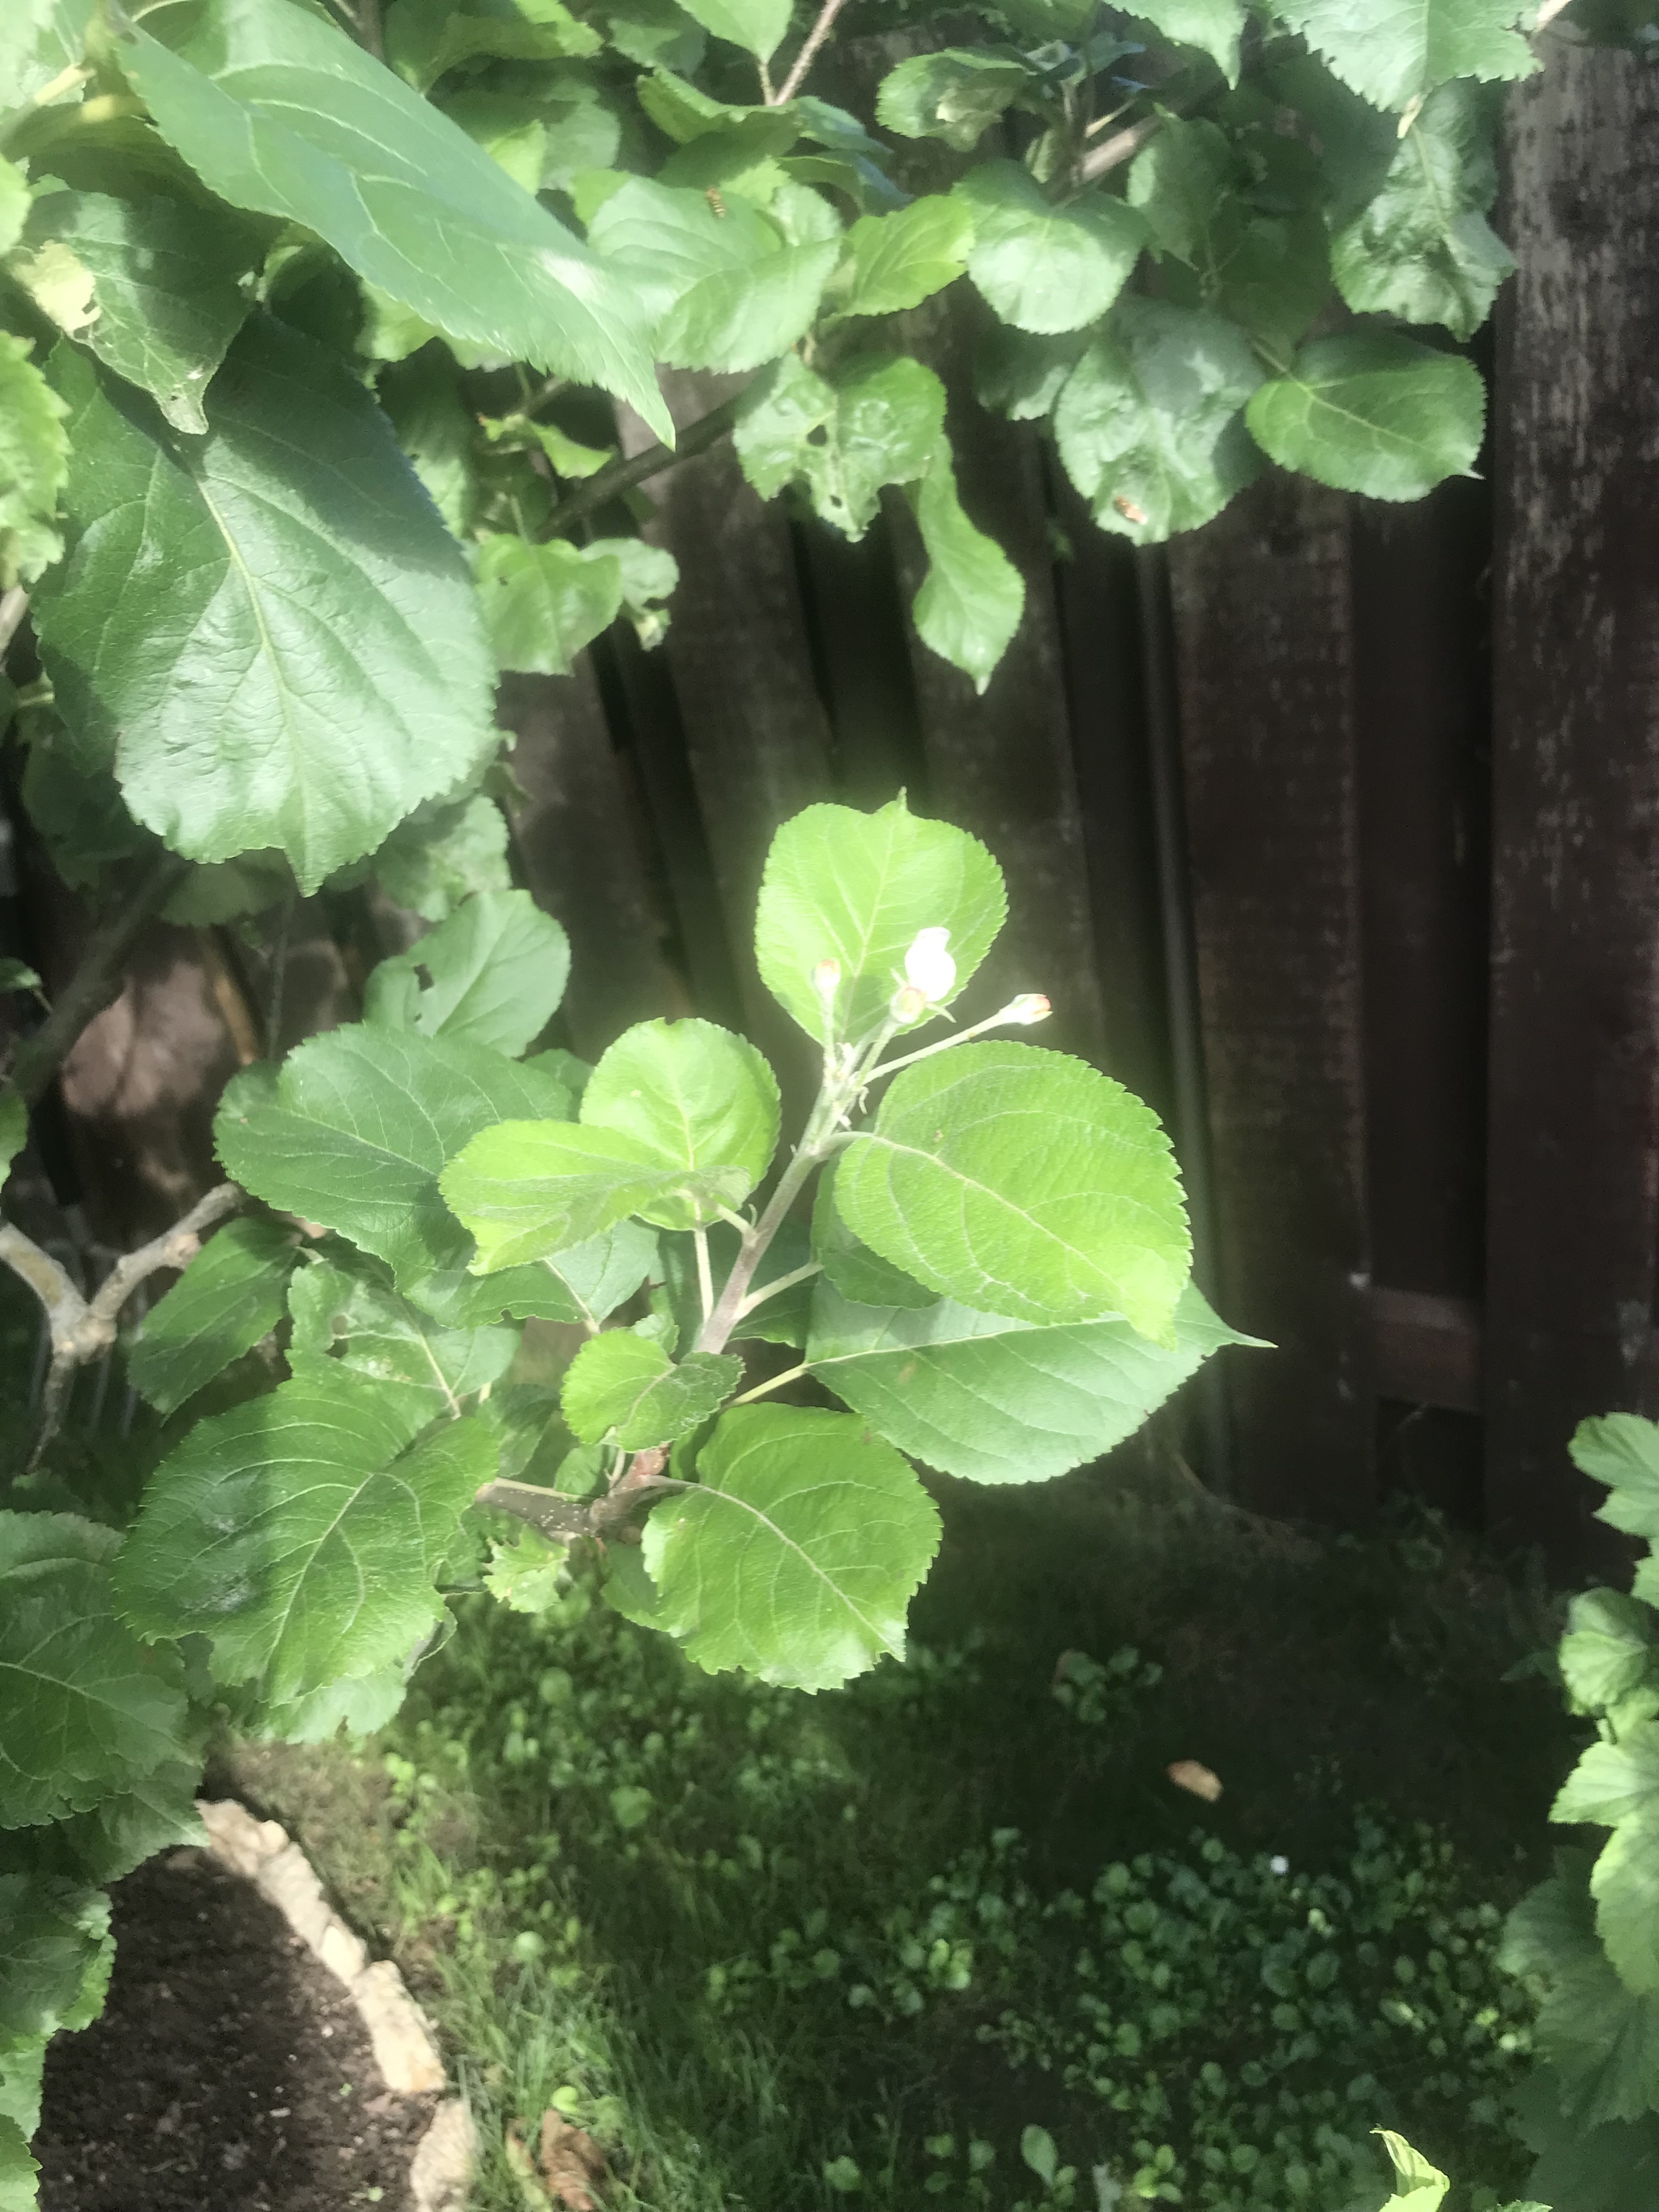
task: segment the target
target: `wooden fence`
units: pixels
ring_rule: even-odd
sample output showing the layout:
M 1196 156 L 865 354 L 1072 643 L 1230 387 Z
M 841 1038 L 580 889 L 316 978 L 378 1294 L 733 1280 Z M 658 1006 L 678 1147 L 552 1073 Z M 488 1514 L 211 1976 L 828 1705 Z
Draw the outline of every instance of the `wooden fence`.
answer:
M 1211 1478 L 1261 1510 L 1352 1521 L 1406 1484 L 1571 1567 L 1595 1555 L 1590 1495 L 1564 1455 L 1576 1419 L 1613 1407 L 1659 1412 L 1653 1309 L 1659 1196 L 1654 848 L 1659 731 L 1659 71 L 1611 52 L 1569 52 L 1510 101 L 1505 216 L 1521 264 L 1498 320 L 1492 444 L 1482 481 L 1452 483 L 1421 507 L 1381 507 L 1269 475 L 1205 532 L 1144 556 L 1095 532 L 1036 439 L 975 413 L 959 387 L 972 310 L 923 337 L 951 378 L 963 501 L 1022 566 L 1026 620 L 985 696 L 919 647 L 905 620 L 920 550 L 899 511 L 854 547 L 754 497 L 722 449 L 657 480 L 655 535 L 681 562 L 672 630 L 657 653 L 607 637 L 571 679 L 509 683 L 521 875 L 574 939 L 568 1042 L 591 1055 L 630 1019 L 692 1006 L 743 1026 L 804 1078 L 798 1041 L 757 984 L 749 933 L 762 857 L 776 823 L 814 799 L 874 805 L 895 792 L 980 834 L 1007 871 L 1013 920 L 985 994 L 1042 988 L 1059 1009 L 1046 1040 L 1086 1054 L 1150 1097 L 1171 1122 L 1193 1193 L 1201 1279 L 1228 1318 L 1279 1348 L 1229 1359 L 1198 1424 Z M 248 960 L 229 934 L 155 930 L 125 1000 L 89 1033 L 68 1073 L 54 1174 L 82 1187 L 100 1237 L 117 1244 L 170 1217 L 201 1164 L 206 1102 L 228 1069 L 258 1049 L 243 1009 Z M 302 907 L 288 950 L 285 1031 L 351 1017 L 377 918 L 361 899 Z M 13 925 L 59 975 L 73 954 L 74 914 L 27 872 Z M 723 387 L 684 376 L 670 393 L 680 420 L 702 413 Z

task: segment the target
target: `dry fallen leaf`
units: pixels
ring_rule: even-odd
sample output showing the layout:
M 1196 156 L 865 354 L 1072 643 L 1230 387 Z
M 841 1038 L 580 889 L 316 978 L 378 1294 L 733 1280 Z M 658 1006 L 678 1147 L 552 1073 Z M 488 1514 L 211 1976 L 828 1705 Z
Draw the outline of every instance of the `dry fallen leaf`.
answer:
M 1215 1802 L 1223 1793 L 1223 1784 L 1214 1772 L 1199 1762 L 1188 1759 L 1172 1762 L 1166 1769 L 1168 1778 L 1177 1786 L 1208 1802 Z
M 593 2138 L 550 2108 L 544 2112 L 541 2125 L 539 2160 L 542 2174 L 555 2202 L 570 2212 L 600 2212 L 598 2202 L 592 2191 L 607 2179 L 608 2168 L 605 2154 Z

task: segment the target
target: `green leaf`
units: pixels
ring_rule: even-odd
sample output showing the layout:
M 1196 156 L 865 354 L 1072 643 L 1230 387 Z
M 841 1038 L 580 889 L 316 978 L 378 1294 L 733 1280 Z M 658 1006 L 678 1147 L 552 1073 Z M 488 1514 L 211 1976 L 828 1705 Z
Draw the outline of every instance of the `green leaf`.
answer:
M 547 144 L 547 125 L 538 103 L 518 94 L 465 90 L 441 99 L 436 104 L 524 190 L 533 194 L 540 190 Z M 454 17 L 453 22 L 465 22 L 465 17 Z
M 953 282 L 965 270 L 974 236 L 974 217 L 959 198 L 936 194 L 918 198 L 908 207 L 888 214 L 862 216 L 848 235 L 842 266 L 837 272 L 834 294 L 838 313 L 848 315 L 880 315 L 910 310 Z
M 1659 1994 L 1659 1808 L 1656 1808 L 1652 1775 L 1643 1808 L 1621 1820 L 1598 1857 L 1590 1884 L 1597 1905 L 1597 1929 L 1608 1957 L 1626 1990 L 1650 1999 Z
M 756 368 L 791 347 L 811 325 L 823 287 L 840 258 L 839 234 L 792 242 L 780 222 L 735 194 L 726 199 L 722 216 L 702 191 L 631 177 L 604 201 L 589 224 L 590 240 L 597 250 L 625 268 L 653 319 L 658 357 L 675 366 L 733 371 Z
M 1565 1825 L 1585 1822 L 1610 1826 L 1653 1810 L 1659 1803 L 1659 1724 L 1650 1723 L 1636 1729 L 1618 1742 L 1601 1741 L 1589 1746 L 1551 1807 L 1551 1820 Z
M 51 525 L 68 474 L 70 446 L 64 422 L 69 410 L 29 359 L 31 342 L 0 330 L 0 591 L 33 581 L 61 554 L 63 540 Z
M 33 2212 L 37 2202 L 35 2179 L 40 2170 L 28 2150 L 27 2141 L 21 2127 L 9 2117 L 0 2113 L 0 2212 Z
M 278 1077 L 267 1070 L 228 1088 L 216 1121 L 216 1144 L 228 1174 L 265 1203 L 330 1227 L 386 1262 L 404 1290 L 442 1268 L 459 1268 L 468 1258 L 465 1239 L 438 1200 L 437 1175 L 477 1133 L 495 1122 L 568 1111 L 569 1094 L 557 1080 L 489 1052 L 399 1030 L 357 1024 L 311 1038 L 290 1054 Z
M 904 1070 L 892 1082 L 871 1126 L 844 1151 L 836 1167 L 836 1204 L 849 1226 L 872 1249 L 938 1292 L 983 1312 L 1040 1322 L 1077 1322 L 1121 1315 L 1139 1334 L 1175 1348 L 1174 1312 L 1189 1273 L 1190 1247 L 1177 1170 L 1157 1116 L 1119 1085 L 1077 1060 L 1021 1043 L 974 1042 Z
M 108 1898 L 71 1883 L 24 1873 L 0 1872 L 0 2051 L 9 2042 L 48 2038 L 62 2030 L 76 2031 L 88 2026 L 101 2012 L 114 1954 Z
M 31 209 L 32 198 L 27 178 L 15 164 L 0 155 L 0 253 L 9 253 L 21 235 Z
M 1131 12 L 1176 43 L 1191 46 L 1211 56 L 1231 84 L 1238 82 L 1240 42 L 1246 14 L 1245 0 L 1136 0 Z
M 493 59 L 535 64 L 591 56 L 600 50 L 599 33 L 574 17 L 560 0 L 539 0 L 522 10 L 509 4 L 476 12 L 451 0 L 395 0 L 385 20 L 386 61 L 416 91 L 426 92 L 453 69 L 470 61 Z
M 960 152 L 972 151 L 987 128 L 1012 103 L 1033 92 L 1034 78 L 1030 69 L 1014 53 L 996 54 L 969 49 L 947 49 L 903 61 L 884 79 L 877 92 L 876 113 L 880 124 L 906 137 L 938 137 Z
M 369 866 L 392 901 L 433 922 L 447 920 L 465 900 L 477 893 L 505 892 L 512 888 L 507 824 L 498 804 L 479 793 L 452 805 L 429 805 L 405 821 L 373 856 Z
M 450 1420 L 407 1452 L 404 1449 L 428 1417 L 427 1394 L 375 1380 L 331 1362 L 310 1358 L 277 1390 L 200 1424 L 152 1476 L 117 1571 L 125 1620 L 144 1638 L 201 1634 L 211 1638 L 213 1678 L 228 1686 L 262 1678 L 266 1696 L 283 1704 L 344 1678 L 361 1678 L 405 1656 L 444 1612 L 432 1583 L 476 1490 L 495 1473 L 492 1431 L 478 1419 Z
M 834 1172 L 827 1171 L 820 1177 L 812 1211 L 811 1237 L 812 1255 L 820 1263 L 825 1280 L 840 1294 L 841 1301 L 854 1307 L 914 1310 L 936 1306 L 934 1293 L 877 1255 L 854 1235 L 834 1205 Z M 873 1321 L 874 1316 L 848 1316 L 848 1324 Z M 810 1288 L 809 1300 L 815 1304 L 820 1285 Z
M 659 69 L 688 76 L 700 68 L 707 46 L 702 27 L 672 0 L 605 0 L 603 14 L 611 46 L 645 69 Z
M 599 259 L 450 121 L 324 17 L 266 0 L 209 0 L 176 53 L 136 27 L 117 41 L 122 67 L 161 131 L 213 191 L 231 204 L 301 225 L 325 239 L 362 277 L 452 337 L 601 386 L 629 401 L 662 437 L 673 437 L 629 282 Z
M 28 1109 L 20 1094 L 9 1085 L 0 1090 L 0 1185 L 5 1181 L 13 1162 L 27 1142 L 29 1133 Z
M 200 1845 L 206 1838 L 195 1804 L 201 1778 L 201 1758 L 194 1756 L 168 1760 L 120 1794 L 103 1798 L 90 1810 L 57 1825 L 48 1833 L 77 1876 L 99 1885 L 118 1880 L 161 1850 L 176 1845 Z
M 617 1330 L 592 1338 L 578 1350 L 563 1379 L 561 1404 L 573 1433 L 590 1445 L 610 1438 L 627 1451 L 664 1443 L 691 1432 L 719 1409 L 742 1381 L 743 1361 L 732 1355 L 692 1352 L 676 1365 L 658 1343 L 629 1331 Z
M 1060 205 L 1049 201 L 1025 168 L 1013 161 L 998 161 L 975 167 L 954 189 L 953 197 L 965 205 L 974 226 L 967 270 L 974 284 L 1001 319 L 1030 333 L 1048 334 L 1077 330 L 1096 320 L 1114 302 L 1134 266 L 1146 234 L 1139 213 L 1104 191 L 1089 191 Z
M 738 1204 L 764 1176 L 778 1146 L 781 1111 L 777 1083 L 769 1063 L 748 1041 L 702 1019 L 637 1024 L 617 1039 L 600 1059 L 583 1093 L 579 1118 L 585 1127 L 622 1133 L 648 1148 L 659 1165 L 690 1170 L 729 1170 Z M 719 1217 L 714 1206 L 672 1200 L 637 1209 L 645 1219 L 670 1230 L 690 1230 Z
M 683 0 L 687 13 L 712 34 L 741 46 L 763 62 L 770 58 L 789 27 L 791 11 L 790 0 Z
M 1584 1419 L 1579 1425 L 1569 1446 L 1571 1461 L 1592 1480 L 1608 1487 L 1612 1494 L 1597 1510 L 1596 1516 L 1614 1528 L 1654 1541 L 1659 1540 L 1659 1425 L 1634 1414 L 1617 1413 Z
M 659 1595 L 654 1624 L 682 1639 L 689 1656 L 710 1673 L 738 1667 L 770 1682 L 807 1690 L 834 1687 L 903 1648 L 907 1605 L 925 1577 L 939 1540 L 939 1514 L 911 1469 L 891 1447 L 871 1438 L 853 1417 L 817 1410 L 756 1407 L 727 1411 L 697 1458 L 698 1483 L 654 1509 L 644 1525 L 643 1562 Z
M 557 538 L 538 544 L 508 532 L 485 537 L 475 548 L 474 560 L 484 618 L 498 665 L 505 671 L 546 674 L 568 673 L 575 655 L 616 617 L 623 601 L 623 571 L 615 559 Z
M 299 1743 L 325 1743 L 337 1736 L 343 1724 L 352 1737 L 361 1739 L 378 1731 L 396 1717 L 408 1689 L 407 1664 L 398 1662 L 364 1675 L 329 1682 L 294 1699 L 264 1704 L 248 1725 L 258 1740 Z
M 297 1256 L 293 1236 L 274 1224 L 254 1220 L 235 1220 L 219 1229 L 170 1290 L 146 1316 L 127 1356 L 128 1379 L 143 1397 L 163 1414 L 170 1414 L 237 1357 L 253 1347 L 276 1326 L 283 1316 L 288 1277 Z
M 1007 907 L 1001 872 L 979 840 L 951 825 L 911 815 L 902 795 L 869 814 L 836 805 L 813 805 L 793 817 L 777 831 L 768 856 L 757 911 L 756 955 L 763 982 L 796 1021 L 822 1045 L 865 1035 L 884 1018 L 911 943 L 923 927 L 946 927 L 957 974 L 953 999 L 967 986 L 1003 925 Z M 813 985 L 814 972 L 826 959 L 837 963 L 842 972 L 830 1011 Z
M 909 483 L 927 472 L 942 434 L 945 407 L 945 389 L 933 372 L 908 357 L 866 356 L 840 366 L 833 384 L 808 369 L 796 355 L 788 354 L 744 395 L 733 441 L 746 476 L 763 496 L 770 497 L 793 479 L 803 483 L 819 516 L 854 541 L 862 538 L 878 511 L 880 489 L 884 484 Z
M 491 1595 L 511 1611 L 529 1615 L 541 1615 L 559 1600 L 564 1585 L 568 1546 L 550 1541 L 534 1528 L 524 1527 L 510 1544 L 492 1543 L 490 1562 L 484 1573 L 484 1582 Z
M 1338 80 L 1315 56 L 1295 52 L 1285 58 L 1274 58 L 1267 78 L 1274 96 L 1298 111 L 1316 135 L 1320 147 L 1320 175 L 1327 218 L 1334 229 L 1340 229 L 1378 193 L 1400 149 L 1397 118 L 1376 108 Z
M 1447 2176 L 1436 2168 L 1403 2137 L 1386 2129 L 1375 2130 L 1386 2148 L 1394 2171 L 1395 2191 L 1382 2212 L 1438 2212 L 1450 2185 Z
M 404 952 L 380 963 L 369 976 L 364 1004 L 366 1023 L 416 1030 L 461 1048 L 477 1046 L 514 1058 L 524 1051 L 545 1025 L 562 998 L 570 960 L 568 940 L 557 920 L 538 910 L 529 892 L 515 890 L 479 893 Z
M 474 453 L 478 422 L 464 403 L 456 363 L 446 349 L 434 345 L 422 348 L 410 359 L 393 362 L 379 379 L 378 395 L 404 454 L 452 534 L 465 539 L 471 536 L 479 496 Z
M 1161 258 L 1168 253 L 1190 264 L 1206 259 L 1221 209 L 1230 198 L 1237 180 L 1234 151 L 1224 132 L 1213 122 L 1170 116 L 1130 163 L 1127 182 L 1127 202 L 1142 215 L 1152 250 Z
M 1577 1711 L 1595 1715 L 1613 1712 L 1651 1681 L 1658 1657 L 1654 1641 L 1655 1623 L 1651 1609 L 1634 1598 L 1613 1590 L 1595 1589 L 1575 1596 L 1570 1605 L 1568 1630 L 1557 1650 L 1563 1680 Z
M 27 1826 L 87 1810 L 178 1758 L 186 1710 L 175 1656 L 143 1650 L 113 1616 L 109 1565 L 120 1544 L 114 1533 L 69 1515 L 0 1511 L 0 1828 Z
M 1509 1916 L 1498 1960 L 1506 1971 L 1540 1981 L 1544 1997 L 1534 2031 L 1534 2050 L 1553 2075 L 1565 2118 L 1581 2133 L 1613 2121 L 1637 2120 L 1659 2100 L 1659 2000 L 1628 1991 L 1608 1959 L 1595 1927 L 1589 1885 L 1589 1860 L 1583 1853 L 1559 1852 L 1556 1875 L 1531 1892 Z
M 819 1281 L 815 1291 L 806 1361 L 820 1381 L 907 1455 L 943 1472 L 984 1483 L 1044 1481 L 1100 1456 L 1133 1433 L 1212 1352 L 1225 1344 L 1250 1342 L 1222 1324 L 1189 1284 L 1176 1307 L 1175 1350 L 1149 1343 L 1120 1318 L 1047 1327 L 973 1311 L 948 1300 L 916 1310 L 851 1304 L 833 1281 Z
M 72 410 L 76 446 L 67 499 L 76 535 L 70 560 L 35 596 L 43 655 L 84 759 L 112 763 L 131 811 L 184 854 L 207 862 L 272 848 L 285 853 L 305 890 L 374 848 L 418 801 L 455 785 L 494 748 L 488 664 L 464 558 L 418 487 L 372 398 L 321 350 L 264 319 L 238 338 L 213 385 L 211 434 L 198 441 L 170 430 L 145 401 L 112 389 L 82 356 L 58 348 L 53 376 Z
M 179 430 L 199 435 L 208 429 L 202 403 L 208 384 L 247 314 L 250 302 L 237 282 L 260 257 L 264 241 L 255 228 L 226 213 L 160 198 L 129 201 L 96 192 L 50 191 L 36 202 L 11 272 L 48 315 L 120 375 L 153 394 L 167 422 Z M 63 310 L 66 286 L 84 310 L 66 317 Z
M 996 543 L 971 522 L 960 503 L 949 443 L 941 439 L 927 471 L 909 494 L 930 565 L 911 608 L 917 635 L 930 649 L 971 678 L 981 696 L 1023 618 L 1025 588 L 1019 572 Z
M 510 1368 L 522 1333 L 515 1327 L 488 1326 L 449 1330 L 398 1297 L 377 1262 L 353 1254 L 346 1265 L 319 1259 L 298 1270 L 289 1290 L 289 1309 L 294 1319 L 289 1355 L 336 1355 L 341 1367 L 381 1380 L 407 1384 L 428 1397 L 428 1417 L 459 1416 L 461 1400 L 496 1381 Z
M 1410 5 L 1381 11 L 1368 0 L 1277 0 L 1276 14 L 1327 61 L 1336 76 L 1376 107 L 1401 111 L 1454 77 L 1474 77 L 1486 82 L 1519 79 L 1534 72 L 1539 65 L 1526 39 L 1514 27 L 1524 11 L 1518 0 L 1413 0 Z
M 493 1291 L 507 1310 L 517 1316 L 565 1321 L 592 1330 L 624 1303 L 658 1267 L 658 1239 L 642 1223 L 624 1218 L 596 1237 L 568 1247 L 549 1259 L 471 1282 L 475 1296 L 483 1301 Z
M 594 1237 L 626 1217 L 678 1198 L 699 1206 L 716 1200 L 735 1205 L 747 1189 L 741 1170 L 665 1167 L 655 1148 L 618 1131 L 546 1121 L 513 1121 L 482 1131 L 445 1170 L 440 1186 L 450 1208 L 477 1240 L 477 1270 L 483 1273 L 557 1255 Z
M 1015 421 L 1038 419 L 1048 415 L 1088 343 L 1087 335 L 1079 332 L 1040 338 L 997 323 L 984 334 L 975 359 L 975 390 L 981 404 Z
M 1065 386 L 1054 410 L 1055 437 L 1063 465 L 1103 528 L 1143 544 L 1158 543 L 1211 520 L 1259 471 L 1260 460 L 1243 428 L 1241 411 L 1263 377 L 1247 338 L 1236 326 L 1200 308 L 1139 299 L 1123 302 L 1108 329 L 1095 338 Z
M 1054 2184 L 1058 2166 L 1057 2148 L 1051 2135 L 1040 2126 L 1028 2125 L 1021 2131 L 1020 2149 L 1022 2162 L 1049 2188 Z
M 1473 474 L 1485 427 L 1485 388 L 1473 364 L 1392 333 L 1366 333 L 1317 340 L 1301 349 L 1290 372 L 1261 386 L 1250 400 L 1246 417 L 1251 434 L 1274 461 L 1337 489 L 1390 501 L 1417 500 L 1449 476 Z
M 1499 286 L 1515 269 L 1514 258 L 1485 219 L 1498 189 L 1493 145 L 1497 110 L 1476 86 L 1460 81 L 1436 90 L 1408 126 L 1379 193 L 1332 240 L 1332 267 L 1341 296 L 1358 313 L 1391 314 L 1414 324 L 1441 324 L 1459 338 L 1468 338 L 1486 319 Z
M 496 1480 L 520 1480 L 548 1488 L 556 1488 L 559 1467 L 576 1446 L 576 1440 L 564 1422 L 558 1391 L 543 1385 L 509 1382 L 491 1392 L 487 1413 L 496 1436 L 498 1453 Z

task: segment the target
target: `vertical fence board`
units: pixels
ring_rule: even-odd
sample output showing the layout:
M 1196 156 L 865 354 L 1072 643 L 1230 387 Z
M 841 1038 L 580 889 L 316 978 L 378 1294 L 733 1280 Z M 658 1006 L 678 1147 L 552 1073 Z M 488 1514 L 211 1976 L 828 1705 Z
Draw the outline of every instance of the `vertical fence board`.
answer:
M 526 799 L 514 809 L 513 828 L 526 883 L 540 904 L 560 920 L 571 939 L 572 968 L 563 1009 L 573 1046 L 584 1057 L 595 1057 L 629 1024 L 672 1010 L 676 1000 L 662 954 L 663 927 L 653 907 L 638 836 L 591 666 L 584 654 L 569 678 L 507 678 L 503 685 L 498 715 L 518 735 L 511 764 Z
M 1271 476 L 1202 532 L 1171 546 L 1192 889 L 1216 1183 L 1219 1288 L 1224 1316 L 1279 1349 L 1230 1362 L 1237 1486 L 1245 1501 L 1264 1510 L 1357 1519 L 1370 1507 L 1370 1419 L 1363 1290 L 1367 1264 L 1347 516 L 1342 501 L 1302 482 Z
M 1042 1033 L 1045 1041 L 1098 1059 L 1105 1042 L 1081 818 L 1072 750 L 1040 450 L 1029 428 L 1003 422 L 981 411 L 972 395 L 971 365 L 978 330 L 969 312 L 959 307 L 920 345 L 945 382 L 959 494 L 969 519 L 994 539 L 1023 574 L 1026 596 L 1023 622 L 981 697 L 970 679 L 933 653 L 912 634 L 913 669 L 933 811 L 979 836 L 1001 863 L 1009 884 L 1010 923 L 987 968 L 982 992 L 988 1008 L 1018 990 L 1043 990 L 1054 1000 L 1055 1019 Z M 918 535 L 906 514 L 899 538 L 899 572 L 908 604 L 927 570 Z
M 653 489 L 658 511 L 646 533 L 676 554 L 681 577 L 665 647 L 747 1022 L 759 1042 L 793 1065 L 801 1059 L 800 1039 L 759 983 L 751 951 L 754 906 L 767 848 L 777 825 L 803 807 L 830 795 L 830 730 L 814 679 L 789 525 L 780 506 L 763 504 L 747 484 L 728 441 L 665 474 Z M 696 420 L 725 397 L 733 380 L 676 372 L 663 380 L 672 410 L 681 425 Z M 641 427 L 624 412 L 625 442 L 640 443 Z
M 1564 1448 L 1578 1418 L 1607 1409 L 1659 1410 L 1652 1340 L 1659 1135 L 1656 1129 L 1655 823 L 1659 812 L 1659 405 L 1654 382 L 1659 327 L 1659 75 L 1633 58 L 1594 50 L 1557 52 L 1546 73 L 1511 100 L 1509 147 L 1510 229 L 1521 265 L 1507 308 L 1500 370 L 1500 529 L 1493 778 L 1494 908 L 1486 1341 L 1489 1518 L 1509 1535 L 1542 1540 L 1565 1563 L 1594 1551 L 1589 1487 L 1569 1474 Z

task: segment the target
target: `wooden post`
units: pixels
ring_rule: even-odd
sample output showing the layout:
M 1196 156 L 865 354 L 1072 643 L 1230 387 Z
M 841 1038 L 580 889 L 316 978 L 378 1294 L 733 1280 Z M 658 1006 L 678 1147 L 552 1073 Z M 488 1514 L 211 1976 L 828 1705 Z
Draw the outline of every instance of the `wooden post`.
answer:
M 1170 546 L 1194 917 L 1214 1165 L 1220 1310 L 1233 1325 L 1272 1340 L 1278 1348 L 1229 1360 L 1237 1487 L 1243 1502 L 1264 1511 L 1355 1521 L 1373 1505 L 1365 1290 L 1368 1273 L 1348 525 L 1343 501 L 1303 481 L 1271 475 L 1202 532 Z
M 1654 836 L 1659 819 L 1659 72 L 1611 50 L 1557 50 L 1543 75 L 1510 96 L 1508 230 L 1521 266 L 1504 314 L 1498 387 L 1499 518 L 1493 772 L 1493 915 L 1486 1364 L 1488 1518 L 1505 1535 L 1541 1541 L 1564 1566 L 1609 1553 L 1588 1511 L 1602 1493 L 1572 1474 L 1565 1449 L 1579 1419 L 1609 1409 L 1659 1411 L 1652 1334 L 1659 1188 L 1656 1030 L 1659 943 Z

